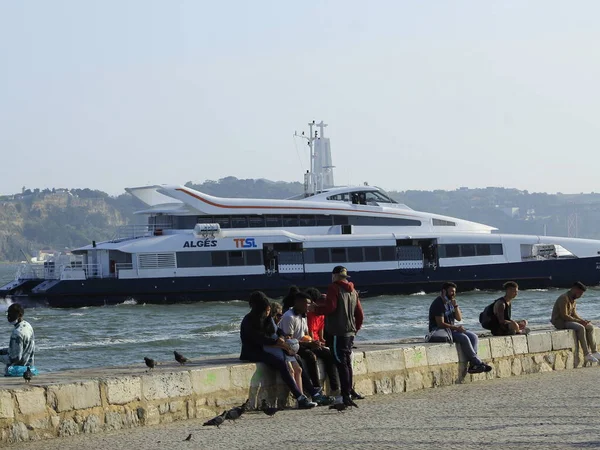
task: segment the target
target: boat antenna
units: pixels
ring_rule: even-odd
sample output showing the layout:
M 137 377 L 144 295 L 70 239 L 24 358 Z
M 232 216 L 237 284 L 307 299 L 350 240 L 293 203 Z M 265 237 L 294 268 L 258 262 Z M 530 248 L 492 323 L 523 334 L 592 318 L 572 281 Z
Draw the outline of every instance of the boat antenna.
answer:
M 329 139 L 324 138 L 324 128 L 329 126 L 322 121 L 317 124 L 314 120 L 308 124 L 309 128 L 309 133 L 307 137 L 303 131 L 301 135 L 295 132 L 293 136 L 306 139 L 309 147 L 309 170 L 304 174 L 305 196 L 313 195 L 321 191 L 325 188 L 334 187 L 332 170 L 334 167 L 331 163 L 331 157 Z M 320 130 L 314 130 L 316 126 Z

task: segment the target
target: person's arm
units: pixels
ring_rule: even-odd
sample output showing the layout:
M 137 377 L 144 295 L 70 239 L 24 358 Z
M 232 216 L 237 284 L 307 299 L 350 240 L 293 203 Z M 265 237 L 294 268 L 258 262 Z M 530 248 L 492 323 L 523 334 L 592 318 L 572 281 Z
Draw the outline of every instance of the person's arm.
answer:
M 339 288 L 335 284 L 331 284 L 328 289 L 327 295 L 324 303 L 320 305 L 315 305 L 314 310 L 315 313 L 321 315 L 326 315 L 330 314 L 336 310 L 337 306 Z
M 558 306 L 559 315 L 562 320 L 566 322 L 580 322 L 581 318 L 573 316 L 568 313 L 568 304 L 569 300 L 566 296 L 563 298 L 558 300 L 559 303 Z
M 462 313 L 458 304 L 455 299 L 452 304 L 453 304 L 454 308 L 454 316 L 457 321 L 462 321 Z
M 494 306 L 494 315 L 495 315 L 498 322 L 502 325 L 504 325 L 506 321 L 504 317 L 505 307 L 505 305 L 503 301 L 497 301 Z
M 588 322 L 589 324 L 589 321 L 587 321 L 579 316 L 576 309 L 576 304 L 575 304 L 573 309 L 572 316 L 580 323 L 587 325 Z
M 354 313 L 354 315 L 357 333 L 361 328 L 364 320 L 364 312 L 359 298 L 357 293 L 357 304 Z
M 256 328 L 256 327 L 249 318 L 245 318 L 242 322 L 240 329 L 240 335 L 242 342 L 253 344 L 258 346 L 263 345 L 274 345 L 277 343 L 277 339 L 270 338 L 264 334 L 263 330 Z
M 23 354 L 23 343 L 22 336 L 18 333 L 13 333 L 10 340 L 8 358 L 10 362 L 9 365 L 14 364 L 22 360 Z

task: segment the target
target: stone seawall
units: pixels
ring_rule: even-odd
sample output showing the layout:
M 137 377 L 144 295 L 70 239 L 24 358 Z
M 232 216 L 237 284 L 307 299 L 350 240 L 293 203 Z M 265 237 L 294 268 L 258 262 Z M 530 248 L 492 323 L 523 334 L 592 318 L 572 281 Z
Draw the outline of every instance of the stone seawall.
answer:
M 135 366 L 83 370 L 45 374 L 35 377 L 29 386 L 20 378 L 4 378 L 0 380 L 0 444 L 122 429 L 196 418 L 210 417 L 249 398 L 257 405 L 263 397 L 280 405 L 289 403 L 288 391 L 277 375 L 261 364 L 244 364 L 232 356 L 197 360 L 185 366 L 167 362 L 148 372 L 142 362 Z M 577 368 L 583 359 L 577 349 L 574 332 L 570 330 L 535 332 L 526 336 L 480 338 L 479 356 L 494 368 L 490 373 L 467 375 L 465 358 L 453 344 L 360 344 L 354 355 L 354 373 L 356 390 L 368 395 L 397 393 L 461 383 L 533 373 Z M 599 343 L 600 330 L 596 330 Z

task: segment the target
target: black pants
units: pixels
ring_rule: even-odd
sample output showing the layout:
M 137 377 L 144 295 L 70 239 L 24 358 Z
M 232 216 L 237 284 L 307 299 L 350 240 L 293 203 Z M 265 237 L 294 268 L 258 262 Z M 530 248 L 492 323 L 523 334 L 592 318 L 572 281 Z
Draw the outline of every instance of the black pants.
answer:
M 503 325 L 499 323 L 495 323 L 490 325 L 490 330 L 493 336 L 506 336 L 515 335 L 516 333 L 515 331 L 511 330 L 508 324 Z
M 283 381 L 289 388 L 295 399 L 303 395 L 300 391 L 294 379 L 288 369 L 287 363 L 283 360 L 269 353 L 262 352 L 257 354 L 253 354 L 249 360 L 252 362 L 261 362 L 274 369 L 279 372 Z
M 338 371 L 340 382 L 341 394 L 344 396 L 348 396 L 353 387 L 353 378 L 352 361 L 351 359 L 354 336 L 328 336 L 328 346 L 333 354 L 335 364 Z
M 318 358 L 323 360 L 326 372 L 329 379 L 331 390 L 338 390 L 339 386 L 336 367 L 331 351 L 328 349 L 323 347 L 319 348 L 307 348 L 301 346 L 298 354 L 302 357 L 314 387 L 320 387 L 320 383 L 318 369 Z

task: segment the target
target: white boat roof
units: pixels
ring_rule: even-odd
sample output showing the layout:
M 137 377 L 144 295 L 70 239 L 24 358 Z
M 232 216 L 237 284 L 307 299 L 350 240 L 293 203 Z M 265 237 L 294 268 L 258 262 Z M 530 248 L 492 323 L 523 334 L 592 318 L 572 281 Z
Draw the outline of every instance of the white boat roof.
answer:
M 153 185 L 125 189 L 131 194 L 147 205 L 146 209 L 137 212 L 137 214 L 202 215 L 255 215 L 278 214 L 315 214 L 382 217 L 408 219 L 430 222 L 434 219 L 456 223 L 456 230 L 489 233 L 497 229 L 486 225 L 446 216 L 412 210 L 405 205 L 395 203 L 380 189 L 374 186 L 352 186 L 331 188 L 307 197 L 283 199 L 223 198 L 209 195 L 182 185 Z M 354 204 L 349 201 L 331 200 L 330 197 L 360 192 L 371 192 L 380 194 L 391 201 L 371 202 L 367 204 Z

